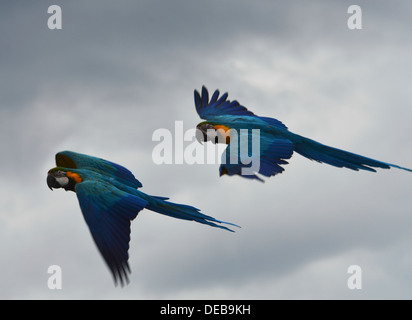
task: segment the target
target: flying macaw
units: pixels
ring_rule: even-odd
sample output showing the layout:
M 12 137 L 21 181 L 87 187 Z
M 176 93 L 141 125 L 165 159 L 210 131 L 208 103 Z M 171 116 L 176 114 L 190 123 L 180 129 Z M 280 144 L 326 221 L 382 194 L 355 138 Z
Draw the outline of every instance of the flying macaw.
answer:
M 209 101 L 208 91 L 203 85 L 201 96 L 197 90 L 194 91 L 194 99 L 197 112 L 201 118 L 207 120 L 197 125 L 196 136 L 200 142 L 212 141 L 212 143 L 226 143 L 227 147 L 224 152 L 219 170 L 220 175 L 239 175 L 246 178 L 264 181 L 256 173 L 269 177 L 281 173 L 285 170 L 281 165 L 289 164 L 285 160 L 291 158 L 294 151 L 309 159 L 335 166 L 348 168 L 354 170 L 366 170 L 376 172 L 375 168 L 388 169 L 392 167 L 412 172 L 412 170 L 397 165 L 376 160 L 328 146 L 302 136 L 290 132 L 284 124 L 276 119 L 257 116 L 235 100 L 231 101 L 227 100 L 229 94 L 225 93 L 219 98 L 219 90 L 215 91 Z M 258 129 L 260 146 L 259 154 L 250 154 L 253 141 L 257 141 L 253 129 Z M 255 172 L 246 171 L 242 173 L 242 169 L 250 168 L 254 161 L 259 161 L 259 169 Z M 250 156 L 249 163 L 243 163 L 239 154 L 243 147 L 246 151 L 245 155 Z M 235 132 L 236 140 L 232 139 Z M 232 150 L 235 156 L 231 158 Z
M 51 190 L 61 188 L 75 192 L 79 202 L 81 210 L 95 243 L 113 275 L 116 286 L 119 280 L 122 286 L 129 282 L 128 275 L 131 271 L 128 262 L 128 253 L 130 237 L 130 221 L 134 219 L 140 211 L 145 208 L 175 218 L 193 221 L 234 232 L 232 230 L 216 223 L 222 223 L 237 226 L 233 224 L 221 221 L 201 213 L 199 209 L 186 205 L 167 202 L 168 198 L 148 195 L 138 190 L 142 185 L 129 170 L 115 163 L 91 156 L 69 151 L 64 151 L 56 154 L 56 167 L 48 171 L 47 184 Z

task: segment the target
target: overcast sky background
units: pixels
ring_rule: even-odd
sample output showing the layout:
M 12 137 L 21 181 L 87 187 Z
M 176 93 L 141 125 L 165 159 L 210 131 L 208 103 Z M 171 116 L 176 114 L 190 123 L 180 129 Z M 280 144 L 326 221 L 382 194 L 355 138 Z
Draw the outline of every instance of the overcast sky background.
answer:
M 200 121 L 194 107 L 193 90 L 205 85 L 212 91 L 218 88 L 259 115 L 278 118 L 294 132 L 333 146 L 406 167 L 412 168 L 411 125 L 412 23 L 410 17 L 412 3 L 405 1 L 356 1 L 363 13 L 363 30 L 349 30 L 347 25 L 349 1 L 182 1 L 25 1 L 0 1 L 0 299 L 212 299 L 410 299 L 412 295 L 412 174 L 398 169 L 381 170 L 377 173 L 350 171 L 312 162 L 295 153 L 284 173 L 262 183 L 237 177 L 218 177 L 218 165 L 157 165 L 152 162 L 153 132 L 160 128 L 174 129 L 175 120 L 183 120 L 185 130 L 192 128 Z M 83 218 L 75 194 L 57 190 L 51 193 L 46 184 L 46 172 L 54 166 L 55 152 L 70 150 L 101 157 L 126 166 L 143 184 L 142 192 L 170 197 L 173 201 L 197 206 L 207 215 L 243 226 L 233 233 L 199 224 L 170 218 L 144 209 L 133 222 L 130 248 L 131 284 L 124 288 L 115 287 L 110 273 L 93 242 Z M 54 3 L 62 6 L 63 30 L 49 30 L 47 8 Z M 63 290 L 49 290 L 47 268 L 55 263 L 62 268 Z M 348 290 L 349 265 L 359 265 L 362 269 L 362 290 Z

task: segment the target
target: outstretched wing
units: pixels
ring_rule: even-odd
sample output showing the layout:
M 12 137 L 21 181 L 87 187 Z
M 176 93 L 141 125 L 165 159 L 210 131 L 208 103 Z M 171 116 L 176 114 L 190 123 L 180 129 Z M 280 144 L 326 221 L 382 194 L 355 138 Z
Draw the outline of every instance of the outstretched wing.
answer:
M 143 209 L 148 203 L 137 196 L 126 193 L 111 185 L 98 181 L 86 181 L 77 184 L 75 189 L 83 215 L 93 238 L 99 250 L 112 273 L 116 284 L 120 281 L 121 285 L 129 282 L 128 277 L 130 270 L 128 263 L 128 253 L 130 237 L 130 221 L 136 217 L 139 211 Z
M 202 91 L 201 96 L 197 90 L 194 91 L 194 96 L 195 104 L 197 112 L 202 119 L 209 120 L 210 117 L 222 115 L 242 115 L 253 116 L 254 114 L 245 107 L 240 105 L 236 100 L 232 101 L 227 100 L 229 94 L 225 93 L 219 98 L 219 90 L 216 90 L 209 101 L 209 96 L 208 91 L 205 86 L 202 86 Z
M 103 174 L 101 175 L 109 176 L 124 184 L 134 188 L 138 188 L 142 187 L 142 185 L 129 170 L 118 164 L 102 159 L 95 157 L 82 154 L 70 151 L 63 151 L 56 154 L 56 162 L 57 166 L 66 168 L 79 169 L 86 169 Z
M 276 138 L 264 132 L 251 130 L 239 130 L 240 132 L 231 129 L 230 142 L 222 156 L 222 163 L 219 168 L 220 176 L 225 174 L 230 175 L 239 175 L 245 178 L 254 179 L 263 181 L 256 173 L 269 177 L 283 172 L 284 168 L 280 165 L 285 165 L 289 163 L 284 159 L 288 159 L 292 156 L 294 149 L 294 145 L 290 140 L 283 138 Z M 260 149 L 256 148 L 257 145 Z
M 221 97 L 219 97 L 220 91 L 216 89 L 210 100 L 208 90 L 203 85 L 201 94 L 201 96 L 197 90 L 194 91 L 194 96 L 195 104 L 197 112 L 201 118 L 210 121 L 215 120 L 215 117 L 232 115 L 233 116 L 246 116 L 253 117 L 257 119 L 262 120 L 269 125 L 282 129 L 287 129 L 287 127 L 280 121 L 274 118 L 262 117 L 256 115 L 245 107 L 239 104 L 239 102 L 235 100 L 231 101 L 227 100 L 228 96 L 228 93 L 224 93 Z

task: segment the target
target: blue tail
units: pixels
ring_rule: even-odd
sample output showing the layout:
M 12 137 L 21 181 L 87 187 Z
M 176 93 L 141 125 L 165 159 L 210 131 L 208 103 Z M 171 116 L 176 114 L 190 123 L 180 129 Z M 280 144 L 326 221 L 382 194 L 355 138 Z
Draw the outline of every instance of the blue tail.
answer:
M 218 225 L 217 223 L 221 224 L 222 223 L 238 227 L 240 227 L 235 224 L 230 223 L 218 220 L 210 216 L 200 213 L 200 210 L 194 207 L 187 205 L 179 204 L 167 201 L 168 198 L 152 196 L 151 199 L 146 207 L 148 209 L 174 218 L 198 222 L 204 224 L 234 232 L 234 231 L 230 229 L 225 226 Z
M 326 163 L 333 166 L 339 167 L 343 167 L 358 171 L 359 170 L 364 170 L 376 172 L 375 168 L 389 169 L 393 167 L 411 172 L 412 170 L 392 164 L 376 160 L 342 150 L 324 145 L 313 140 L 300 136 L 296 135 L 295 151 L 305 157 L 316 161 Z

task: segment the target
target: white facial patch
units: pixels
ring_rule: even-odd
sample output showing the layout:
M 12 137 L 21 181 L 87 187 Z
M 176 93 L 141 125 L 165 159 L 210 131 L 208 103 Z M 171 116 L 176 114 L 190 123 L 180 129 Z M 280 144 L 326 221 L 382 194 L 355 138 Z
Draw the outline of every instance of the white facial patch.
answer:
M 59 183 L 59 185 L 62 187 L 66 186 L 69 182 L 69 178 L 65 177 L 58 177 L 54 179 Z
M 206 134 L 209 141 L 210 140 L 214 140 L 214 139 L 217 135 L 216 131 L 214 129 L 212 130 L 213 129 L 208 129 Z

